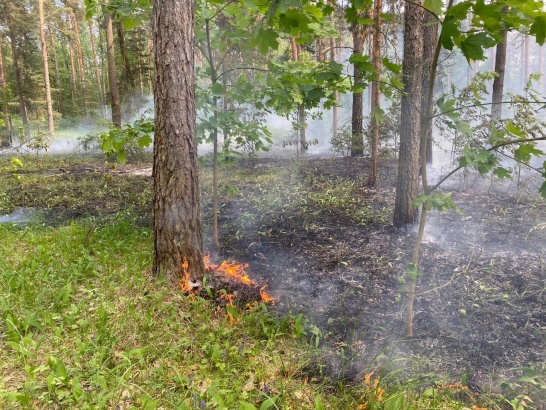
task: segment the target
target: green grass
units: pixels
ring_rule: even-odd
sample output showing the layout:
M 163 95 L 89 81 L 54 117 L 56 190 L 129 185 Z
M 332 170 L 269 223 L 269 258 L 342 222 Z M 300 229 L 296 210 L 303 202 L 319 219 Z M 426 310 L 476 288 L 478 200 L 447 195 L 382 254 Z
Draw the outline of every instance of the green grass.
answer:
M 232 323 L 225 310 L 206 300 L 184 295 L 172 284 L 150 275 L 153 244 L 152 231 L 141 219 L 149 213 L 150 179 L 102 172 L 92 174 L 44 175 L 41 171 L 66 167 L 73 171 L 83 165 L 106 168 L 102 158 L 51 156 L 38 158 L 24 157 L 22 168 L 5 158 L 0 158 L 0 204 L 4 212 L 15 206 L 31 206 L 48 209 L 64 209 L 71 216 L 78 210 L 91 213 L 93 217 L 59 220 L 54 224 L 0 225 L 0 409 L 24 408 L 39 409 L 269 409 L 460 409 L 477 400 L 464 390 L 440 389 L 432 382 L 413 384 L 378 369 L 371 378 L 351 382 L 335 379 L 319 370 L 325 355 L 340 354 L 343 349 L 322 352 L 313 345 L 318 341 L 316 329 L 300 316 L 280 317 L 263 305 L 239 311 L 237 321 Z M 255 172 L 235 169 L 228 181 L 241 191 L 233 194 L 269 219 L 281 208 L 314 221 L 313 212 L 334 212 L 355 223 L 365 223 L 381 216 L 370 213 L 359 195 L 360 185 L 322 179 L 298 181 L 295 168 L 272 167 Z M 206 171 L 203 178 L 205 195 L 210 189 L 207 184 L 210 174 Z

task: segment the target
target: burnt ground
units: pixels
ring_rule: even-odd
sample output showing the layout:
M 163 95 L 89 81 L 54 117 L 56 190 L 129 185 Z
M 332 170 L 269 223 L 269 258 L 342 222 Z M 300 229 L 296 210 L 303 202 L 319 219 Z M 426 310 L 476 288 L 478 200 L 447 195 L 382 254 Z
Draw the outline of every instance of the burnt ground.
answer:
M 538 197 L 533 181 L 504 183 L 470 175 L 454 177 L 447 189 L 463 213 L 430 213 L 421 254 L 421 268 L 423 275 L 418 282 L 413 339 L 404 338 L 404 271 L 411 254 L 415 233 L 392 229 L 390 214 L 394 198 L 395 168 L 393 164 L 382 165 L 379 187 L 370 189 L 365 186 L 368 166 L 366 159 L 329 158 L 304 161 L 294 169 L 287 191 L 299 189 L 294 180 L 307 186 L 312 193 L 313 186 L 332 181 L 334 186 L 342 181 L 354 181 L 357 206 L 365 206 L 372 217 L 358 221 L 334 203 L 299 201 L 300 206 L 281 206 L 276 215 L 271 210 L 271 204 L 266 204 L 263 211 L 244 199 L 264 191 L 251 184 L 239 184 L 240 194 L 225 201 L 221 213 L 222 236 L 224 241 L 223 257 L 232 257 L 249 263 L 252 275 L 269 284 L 270 291 L 277 300 L 276 309 L 284 313 L 303 314 L 320 330 L 319 340 L 324 350 L 321 364 L 314 369 L 341 378 L 359 377 L 371 368 L 384 366 L 416 379 L 430 373 L 458 380 L 465 374 L 473 391 L 495 389 L 501 381 L 519 376 L 515 368 L 529 366 L 541 370 L 546 356 L 546 202 Z M 289 165 L 275 160 L 240 162 L 239 172 L 254 174 L 267 173 L 268 168 Z M 319 331 L 311 327 L 308 333 L 312 340 Z

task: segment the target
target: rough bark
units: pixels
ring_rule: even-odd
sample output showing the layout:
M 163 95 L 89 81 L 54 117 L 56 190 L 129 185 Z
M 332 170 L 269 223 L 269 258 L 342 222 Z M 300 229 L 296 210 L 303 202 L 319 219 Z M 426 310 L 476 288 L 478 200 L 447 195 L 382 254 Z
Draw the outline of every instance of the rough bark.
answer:
M 114 45 L 114 37 L 113 32 L 112 19 L 109 13 L 104 13 L 104 23 L 106 39 L 107 53 L 108 78 L 111 102 L 112 120 L 115 127 L 120 128 L 121 126 L 121 110 L 120 95 L 119 91 L 116 71 L 116 67 Z
M 493 121 L 497 121 L 501 119 L 502 113 L 502 103 L 504 88 L 504 83 L 506 62 L 507 42 L 507 31 L 503 30 L 501 33 L 503 41 L 498 43 L 496 47 L 495 66 L 495 71 L 497 74 L 493 82 L 492 93 L 492 103 L 491 114 Z
M 401 103 L 401 117 L 398 173 L 393 223 L 397 227 L 403 227 L 415 223 L 417 219 L 417 210 L 412 204 L 418 193 L 419 184 L 420 130 L 421 119 L 420 110 L 422 87 L 422 69 L 424 46 L 424 11 L 423 6 L 424 0 L 418 0 L 405 4 L 406 10 L 404 20 L 404 47 L 403 74 L 404 88 Z
M 90 36 L 90 40 L 92 51 L 94 68 L 97 84 L 102 113 L 103 118 L 107 117 L 106 116 L 106 108 L 105 104 L 103 84 L 102 85 L 101 79 L 97 56 L 94 37 L 92 20 L 88 20 L 88 25 Z
M 428 100 L 427 92 L 430 85 L 430 77 L 436 45 L 438 41 L 438 28 L 435 15 L 425 11 L 424 44 L 422 87 L 421 112 L 425 113 Z M 431 164 L 433 159 L 433 149 L 432 126 L 427 126 L 426 121 L 422 121 L 422 127 L 427 128 L 421 130 L 421 133 L 427 132 L 426 141 L 426 163 Z
M 185 273 L 193 283 L 200 282 L 205 274 L 202 256 L 202 233 L 200 219 L 196 132 L 194 57 L 194 0 L 154 0 L 153 17 L 154 56 L 155 66 L 155 126 L 153 184 L 154 196 L 153 200 L 154 214 L 154 256 L 153 271 L 155 275 L 165 274 L 174 281 L 180 281 Z
M 351 156 L 363 155 L 364 140 L 363 129 L 363 90 L 354 90 L 352 96 L 352 110 L 351 131 L 352 135 L 351 142 Z M 357 23 L 353 23 L 352 29 L 353 43 L 353 54 L 361 56 L 363 53 L 367 30 L 362 24 Z M 354 87 L 362 87 L 363 75 L 362 70 L 355 64 L 353 67 Z
M 54 131 L 54 124 L 52 103 L 50 82 L 49 77 L 49 66 L 48 59 L 46 38 L 44 26 L 43 0 L 38 0 L 38 5 L 40 28 L 40 34 L 42 50 L 42 54 L 45 86 L 46 96 L 48 127 L 49 134 L 53 137 Z
M 377 171 L 379 144 L 379 123 L 377 120 L 376 112 L 380 107 L 381 99 L 380 86 L 381 64 L 381 41 L 382 21 L 381 17 L 382 9 L 382 0 L 374 0 L 374 20 L 372 50 L 372 62 L 377 73 L 377 78 L 372 82 L 371 91 L 371 105 L 370 109 L 371 115 L 371 164 L 368 182 L 368 186 L 375 186 L 377 177 Z

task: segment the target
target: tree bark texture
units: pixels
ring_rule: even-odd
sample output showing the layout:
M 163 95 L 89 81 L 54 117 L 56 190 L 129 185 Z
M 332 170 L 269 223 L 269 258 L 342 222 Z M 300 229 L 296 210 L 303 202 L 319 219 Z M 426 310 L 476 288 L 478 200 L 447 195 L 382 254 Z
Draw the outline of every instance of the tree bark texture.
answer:
M 120 95 L 118 85 L 116 70 L 113 29 L 112 23 L 112 19 L 109 13 L 104 13 L 104 22 L 106 38 L 107 52 L 108 76 L 111 102 L 112 120 L 115 127 L 120 128 L 121 126 L 121 110 Z
M 502 103 L 504 88 L 504 83 L 506 62 L 507 42 L 507 31 L 503 30 L 501 33 L 503 41 L 498 43 L 496 47 L 495 68 L 497 75 L 494 79 L 492 90 L 492 103 L 491 114 L 493 121 L 497 121 L 501 119 L 502 113 Z
M 76 53 L 78 70 L 80 85 L 81 97 L 84 114 L 87 114 L 88 110 L 87 103 L 86 91 L 85 80 L 85 73 L 83 55 L 82 48 L 79 31 L 79 27 L 75 13 L 71 13 L 70 18 L 72 23 L 72 27 L 75 37 L 75 49 Z
M 368 186 L 375 186 L 377 177 L 377 172 L 379 145 L 379 123 L 377 120 L 376 111 L 380 108 L 381 100 L 380 86 L 381 66 L 381 41 L 382 21 L 381 17 L 382 11 L 382 0 L 374 0 L 374 20 L 372 50 L 372 62 L 377 73 L 377 78 L 372 82 L 371 91 L 371 105 L 370 109 L 371 123 L 371 163 L 368 181 Z
M 436 18 L 431 12 L 425 12 L 424 21 L 425 26 L 424 31 L 424 46 L 422 86 L 421 113 L 425 113 L 428 101 L 428 92 L 430 84 L 430 78 L 436 45 L 438 41 L 438 27 Z M 433 159 L 433 150 L 432 123 L 429 127 L 427 121 L 423 121 L 421 126 L 429 129 L 422 129 L 421 133 L 426 133 L 426 163 L 431 164 Z
M 202 255 L 202 232 L 200 218 L 196 131 L 194 60 L 194 0 L 155 0 L 153 10 L 153 28 L 155 71 L 155 126 L 153 184 L 154 196 L 153 200 L 154 212 L 154 256 L 153 271 L 156 275 L 165 274 L 174 281 L 178 281 L 187 273 L 192 282 L 200 282 L 205 274 Z
M 412 203 L 418 195 L 419 183 L 420 126 L 421 122 L 421 115 L 420 110 L 422 90 L 422 79 L 424 44 L 424 0 L 417 0 L 413 2 L 404 4 L 406 8 L 404 20 L 404 47 L 403 74 L 404 88 L 401 103 L 401 115 L 399 161 L 394 214 L 394 226 L 403 227 L 415 223 L 417 219 L 417 210 Z
M 351 141 L 351 156 L 363 155 L 364 140 L 363 129 L 363 90 L 354 90 L 352 97 L 352 109 L 351 132 L 352 136 Z M 367 30 L 362 24 L 355 22 L 352 27 L 353 43 L 353 53 L 356 55 L 361 56 L 363 53 Z M 354 87 L 362 87 L 363 75 L 362 70 L 355 64 L 353 67 Z
M 332 137 L 334 140 L 337 138 L 339 117 L 339 111 L 337 105 L 332 106 Z M 330 60 L 334 62 L 336 61 L 336 44 L 334 38 L 330 38 Z M 334 96 L 337 104 L 339 100 L 339 92 L 335 90 Z
M 46 96 L 47 111 L 48 125 L 48 131 L 52 137 L 54 133 L 54 129 L 53 110 L 52 105 L 51 90 L 49 76 L 49 67 L 47 49 L 46 35 L 45 34 L 44 23 L 43 0 L 38 0 L 39 17 L 40 25 L 40 34 L 42 50 L 44 77 Z

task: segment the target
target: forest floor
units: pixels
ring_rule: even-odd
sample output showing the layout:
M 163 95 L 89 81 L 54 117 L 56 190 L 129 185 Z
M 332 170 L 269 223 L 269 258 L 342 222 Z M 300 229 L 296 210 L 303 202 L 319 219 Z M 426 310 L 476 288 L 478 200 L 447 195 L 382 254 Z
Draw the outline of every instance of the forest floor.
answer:
M 307 333 L 313 342 L 323 347 L 324 354 L 307 370 L 342 380 L 359 378 L 371 368 L 384 367 L 409 379 L 419 380 L 423 375 L 438 374 L 455 381 L 464 381 L 473 392 L 494 389 L 503 381 L 528 376 L 540 385 L 539 394 L 543 394 L 546 353 L 546 202 L 538 197 L 535 180 L 523 178 L 517 183 L 486 180 L 474 175 L 456 176 L 447 187 L 462 213 L 431 213 L 421 254 L 421 277 L 418 284 L 413 338 L 404 338 L 404 274 L 416 233 L 392 229 L 395 176 L 395 160 L 383 161 L 377 188 L 367 188 L 368 159 L 364 158 L 313 158 L 297 161 L 278 158 L 241 159 L 234 167 L 221 170 L 220 234 L 223 249 L 210 255 L 214 261 L 231 258 L 249 264 L 250 276 L 267 285 L 280 313 L 304 314 L 308 321 Z M 126 209 L 136 210 L 143 226 L 151 222 L 151 181 L 149 164 L 114 166 L 96 158 L 85 164 L 68 158 L 48 169 L 47 160 L 35 168 L 28 166 L 12 172 L 12 181 L 0 199 L 1 211 L 6 212 L 18 207 L 41 209 L 50 224 L 84 216 L 98 216 Z M 210 170 L 206 169 L 202 173 L 203 215 L 205 230 L 209 235 L 212 218 Z M 211 239 L 205 239 L 206 248 L 211 248 Z

